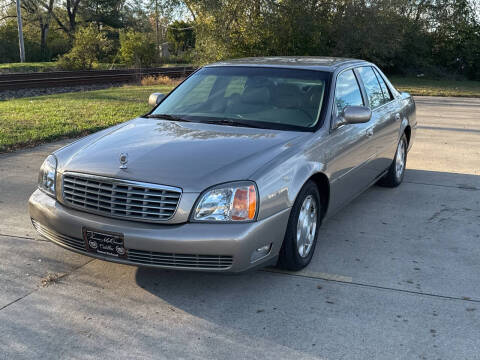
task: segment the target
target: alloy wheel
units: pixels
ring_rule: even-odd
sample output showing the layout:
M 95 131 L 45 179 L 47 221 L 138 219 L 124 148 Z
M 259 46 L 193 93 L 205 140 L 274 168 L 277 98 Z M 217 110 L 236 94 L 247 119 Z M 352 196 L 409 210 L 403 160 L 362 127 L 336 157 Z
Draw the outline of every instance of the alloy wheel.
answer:
M 316 232 L 317 224 L 317 211 L 318 213 L 317 206 L 315 199 L 309 194 L 304 200 L 301 207 L 298 219 L 297 226 L 297 235 L 296 237 L 298 254 L 304 258 L 308 256 L 312 248 L 314 241 Z
M 395 174 L 398 180 L 399 179 L 400 179 L 405 169 L 406 157 L 406 147 L 405 140 L 401 139 L 398 145 L 395 161 Z

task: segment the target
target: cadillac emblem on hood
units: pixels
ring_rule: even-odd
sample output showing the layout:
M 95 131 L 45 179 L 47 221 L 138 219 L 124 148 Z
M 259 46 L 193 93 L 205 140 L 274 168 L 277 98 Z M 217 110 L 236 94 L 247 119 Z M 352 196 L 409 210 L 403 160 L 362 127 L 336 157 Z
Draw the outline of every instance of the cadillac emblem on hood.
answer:
M 121 153 L 119 158 L 120 164 L 121 164 L 119 168 L 122 169 L 127 169 L 128 158 L 128 154 L 126 153 Z

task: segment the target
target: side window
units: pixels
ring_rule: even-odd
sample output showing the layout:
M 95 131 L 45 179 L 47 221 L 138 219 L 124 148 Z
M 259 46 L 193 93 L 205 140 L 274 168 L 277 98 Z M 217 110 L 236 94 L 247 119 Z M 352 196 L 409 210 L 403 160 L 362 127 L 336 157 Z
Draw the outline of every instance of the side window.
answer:
M 357 80 L 353 71 L 352 70 L 348 70 L 343 72 L 338 76 L 336 84 L 335 95 L 335 102 L 337 111 L 337 115 L 341 113 L 343 109 L 347 106 L 360 106 L 364 105 L 360 89 Z
M 371 67 L 359 67 L 358 70 L 365 87 L 369 101 L 371 109 L 375 109 L 381 105 L 385 102 L 382 90 L 375 74 Z
M 384 97 L 384 101 L 385 103 L 391 101 L 393 98 L 390 91 L 383 78 L 377 70 L 377 69 L 374 68 L 374 71 L 380 84 Z

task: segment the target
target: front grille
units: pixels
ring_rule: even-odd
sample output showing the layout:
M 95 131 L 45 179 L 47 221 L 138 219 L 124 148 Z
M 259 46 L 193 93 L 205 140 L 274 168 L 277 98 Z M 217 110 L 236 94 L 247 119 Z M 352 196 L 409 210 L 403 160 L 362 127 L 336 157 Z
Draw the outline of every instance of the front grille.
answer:
M 136 263 L 187 268 L 222 269 L 229 268 L 232 264 L 233 260 L 233 256 L 219 255 L 200 255 L 180 254 L 176 254 L 152 252 L 130 249 L 127 253 L 128 259 Z
M 195 268 L 201 270 L 227 269 L 231 267 L 233 262 L 233 257 L 225 255 L 203 255 L 185 254 L 163 253 L 153 252 L 131 249 L 127 249 L 127 262 L 133 264 L 177 268 Z M 47 227 L 32 219 L 32 224 L 39 233 L 48 239 L 52 241 L 83 252 L 87 255 L 96 255 L 87 252 L 84 240 L 75 238 L 61 234 Z M 118 261 L 117 258 L 112 257 L 111 261 Z M 108 256 L 102 258 L 108 260 Z
M 85 211 L 97 213 L 108 216 L 149 222 L 166 221 L 173 217 L 181 197 L 181 189 L 160 185 L 143 183 L 125 180 L 80 174 L 66 173 L 63 177 L 63 199 L 66 204 Z
M 55 242 L 60 243 L 69 247 L 79 250 L 85 251 L 86 249 L 85 243 L 82 239 L 78 239 L 74 238 L 64 235 L 58 233 L 44 226 L 38 222 L 32 219 L 32 223 L 36 230 L 42 235 L 48 239 Z

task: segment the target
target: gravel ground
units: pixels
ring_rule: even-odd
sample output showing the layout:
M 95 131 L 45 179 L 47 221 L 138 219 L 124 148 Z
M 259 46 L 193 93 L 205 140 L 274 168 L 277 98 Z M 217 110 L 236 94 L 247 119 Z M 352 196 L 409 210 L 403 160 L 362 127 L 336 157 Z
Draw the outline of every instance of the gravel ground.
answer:
M 76 92 L 96 90 L 104 89 L 113 87 L 118 86 L 123 86 L 125 83 L 115 83 L 113 84 L 107 84 L 85 85 L 73 86 L 65 87 L 43 88 L 20 89 L 16 89 L 0 91 L 0 100 L 8 100 L 16 98 L 32 97 L 37 96 L 54 94 L 72 92 Z

